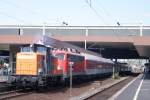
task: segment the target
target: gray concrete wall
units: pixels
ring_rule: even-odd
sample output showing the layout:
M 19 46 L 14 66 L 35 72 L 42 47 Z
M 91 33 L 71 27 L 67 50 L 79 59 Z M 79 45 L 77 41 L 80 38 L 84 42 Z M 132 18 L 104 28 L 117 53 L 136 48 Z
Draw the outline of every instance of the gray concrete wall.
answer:
M 14 74 L 14 70 L 13 70 L 12 69 L 14 69 L 14 67 L 16 67 L 16 55 L 18 51 L 19 53 L 20 49 L 19 45 L 10 45 L 9 52 L 10 50 L 9 57 L 9 63 L 11 70 L 13 71 L 13 72 Z

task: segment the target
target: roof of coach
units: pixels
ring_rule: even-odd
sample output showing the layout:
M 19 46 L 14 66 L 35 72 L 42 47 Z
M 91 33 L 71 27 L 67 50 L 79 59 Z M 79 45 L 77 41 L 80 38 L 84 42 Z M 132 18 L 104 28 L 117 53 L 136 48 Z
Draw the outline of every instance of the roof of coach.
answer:
M 116 62 L 118 63 L 114 63 L 121 67 L 129 67 L 128 63 Z
M 81 54 L 85 56 L 85 59 L 90 60 L 100 61 L 101 62 L 114 64 L 114 62 L 109 59 L 103 58 L 102 57 L 89 54 L 85 53 L 83 53 Z
M 148 63 L 143 64 L 146 66 L 150 66 L 150 65 L 149 61 Z

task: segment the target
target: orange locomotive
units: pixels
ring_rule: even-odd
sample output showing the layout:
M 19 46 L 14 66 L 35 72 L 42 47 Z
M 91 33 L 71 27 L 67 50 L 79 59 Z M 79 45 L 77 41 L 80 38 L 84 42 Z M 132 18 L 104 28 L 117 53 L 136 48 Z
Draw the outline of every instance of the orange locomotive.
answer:
M 50 63 L 51 63 L 50 59 L 51 55 L 50 52 L 50 48 L 45 47 L 45 46 L 33 44 L 32 47 L 30 45 L 26 45 L 21 47 L 21 52 L 17 53 L 16 58 L 16 66 L 12 69 L 15 69 L 15 73 L 12 73 L 7 82 L 17 86 L 41 86 L 45 85 L 46 79 L 48 75 L 49 77 L 50 69 Z
M 17 60 L 16 71 L 16 75 L 37 75 L 38 73 L 38 69 L 41 69 L 44 64 L 43 60 L 44 56 L 42 54 L 38 53 L 28 53 L 24 52 L 26 53 L 18 53 L 17 56 Z
M 35 45 L 26 45 L 21 47 L 21 52 L 17 53 L 16 64 L 16 69 L 15 73 L 10 76 L 8 82 L 12 84 L 14 84 L 18 86 L 45 86 L 50 84 L 54 82 L 60 82 L 67 80 L 70 76 L 70 62 L 73 62 L 72 71 L 73 78 L 77 78 L 78 79 L 82 77 L 91 76 L 96 76 L 102 74 L 102 76 L 105 75 L 111 75 L 113 70 L 113 66 L 115 66 L 115 64 L 110 60 L 103 58 L 99 56 L 95 56 L 87 53 L 83 53 L 76 50 L 68 49 L 54 49 L 53 51 L 53 48 L 37 44 L 33 44 Z

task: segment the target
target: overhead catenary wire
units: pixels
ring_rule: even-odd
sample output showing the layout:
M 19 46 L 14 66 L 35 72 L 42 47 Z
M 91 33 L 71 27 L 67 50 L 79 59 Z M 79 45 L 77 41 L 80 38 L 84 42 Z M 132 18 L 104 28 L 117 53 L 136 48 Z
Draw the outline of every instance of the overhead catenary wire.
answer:
M 29 25 L 29 22 L 28 22 L 24 20 L 13 16 L 8 14 L 1 11 L 0 10 L 0 15 L 5 16 L 12 19 L 22 23 L 28 23 Z M 32 23 L 30 23 L 30 24 L 31 24 Z
M 106 15 L 112 19 L 115 23 L 116 24 L 119 26 L 123 26 L 121 25 L 125 23 L 121 23 L 116 19 L 118 18 L 116 18 L 107 10 L 105 8 L 102 4 L 102 2 L 101 4 L 99 0 L 98 0 L 98 4 L 101 5 L 99 7 L 104 11 Z M 127 29 L 130 34 L 128 34 L 128 36 L 132 35 L 131 36 L 133 35 L 133 37 L 136 33 L 137 32 Z M 131 23 L 130 22 L 130 24 L 131 24 Z
M 95 13 L 107 25 L 110 25 L 104 20 L 104 18 L 97 12 L 97 10 L 92 6 L 92 3 L 91 0 L 89 1 L 88 0 L 85 0 L 85 1 L 89 6 Z M 102 8 L 107 16 L 109 16 L 109 17 L 112 16 L 109 12 L 105 10 L 103 6 Z M 117 25 L 118 21 L 116 21 L 116 19 L 113 17 L 113 20 L 116 22 Z M 118 38 L 118 34 L 113 30 L 113 33 L 115 33 L 117 35 Z M 110 15 L 110 16 L 109 15 Z
M 102 4 L 102 2 L 101 4 L 99 0 L 98 0 L 98 4 L 101 5 L 98 7 L 102 8 L 100 9 L 104 11 L 105 15 L 112 19 L 115 23 L 116 24 L 120 22 L 118 21 L 117 18 L 114 17 Z
M 102 12 L 104 12 L 106 16 L 110 17 L 115 23 L 116 24 L 119 26 L 121 26 L 123 24 L 121 23 L 116 19 L 118 18 L 116 18 L 107 10 L 105 8 L 102 4 L 102 2 L 101 4 L 99 0 L 98 0 L 98 4 L 101 5 L 98 7 L 102 8 L 100 9 L 104 11 Z M 135 32 L 127 29 L 128 30 L 130 34 L 128 34 L 128 35 L 132 34 L 130 35 L 134 35 Z M 113 33 L 116 33 L 114 30 L 113 29 Z M 117 34 L 117 35 L 118 35 L 119 34 Z
M 23 7 L 23 6 L 18 5 L 13 2 L 11 2 L 7 0 L 2 0 L 0 1 L 6 4 L 10 5 L 18 9 L 22 9 L 27 12 L 33 15 L 38 15 L 37 12 L 36 11 L 32 11 L 31 9 Z M 39 17 L 40 16 L 38 16 L 38 17 Z
M 97 11 L 92 5 L 92 1 L 91 0 L 89 1 L 90 0 L 85 0 L 85 1 L 90 8 L 97 16 L 104 24 L 109 25 L 102 16 L 103 15 L 100 15 Z
M 36 11 L 23 6 L 21 6 L 13 2 L 6 0 L 2 0 L 0 1 L 6 4 L 10 5 L 18 9 L 21 9 L 31 14 L 32 14 L 32 15 L 37 17 L 37 15 L 39 19 L 40 18 L 43 22 L 44 23 L 49 24 L 49 22 L 47 21 L 49 18 L 47 16 L 40 13 Z M 56 21 L 57 23 L 57 20 Z
M 107 25 L 108 25 L 104 19 L 97 11 L 92 5 L 92 4 L 91 0 L 85 0 L 85 1 L 89 6 L 101 20 Z M 103 11 L 104 12 L 106 16 L 110 17 L 115 23 L 116 24 L 119 26 L 120 26 L 120 22 L 109 12 L 101 5 L 102 6 L 100 6 Z M 127 29 L 128 30 L 130 34 L 128 34 L 128 35 L 132 34 L 130 35 L 134 35 L 135 32 L 132 31 Z M 117 38 L 119 34 L 116 33 L 118 32 L 113 30 L 113 34 L 114 32 L 117 36 Z M 100 3 L 100 2 L 99 1 L 99 3 Z

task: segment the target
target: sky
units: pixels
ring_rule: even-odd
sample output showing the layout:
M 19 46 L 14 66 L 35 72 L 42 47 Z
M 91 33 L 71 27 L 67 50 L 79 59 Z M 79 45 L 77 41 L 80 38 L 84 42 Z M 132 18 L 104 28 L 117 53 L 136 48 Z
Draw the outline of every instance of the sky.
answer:
M 91 4 L 89 0 L 0 0 L 0 24 L 3 25 L 43 25 L 43 24 L 55 26 L 53 25 L 62 25 L 62 21 L 68 23 L 68 25 L 73 26 L 104 26 L 111 25 L 116 26 L 118 21 L 121 25 L 140 25 L 141 22 L 144 25 L 150 25 L 150 0 L 91 0 Z

